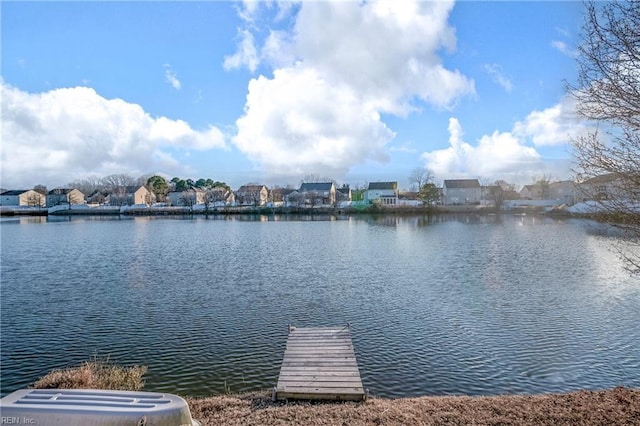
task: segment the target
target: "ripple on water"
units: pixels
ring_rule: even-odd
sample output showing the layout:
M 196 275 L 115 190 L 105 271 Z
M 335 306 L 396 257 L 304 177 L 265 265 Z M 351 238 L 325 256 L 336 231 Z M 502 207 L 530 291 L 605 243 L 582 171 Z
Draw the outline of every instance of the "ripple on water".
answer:
M 636 323 L 640 307 L 640 288 L 635 280 L 618 272 L 619 260 L 609 251 L 606 237 L 586 233 L 579 223 L 503 218 L 496 222 L 441 220 L 422 223 L 395 217 L 393 221 L 271 222 L 266 223 L 200 220 L 106 221 L 2 225 L 1 370 L 3 394 L 27 385 L 51 369 L 71 366 L 96 356 L 127 365 L 148 365 L 146 389 L 198 396 L 274 387 L 284 350 L 287 323 L 302 326 L 336 325 L 349 322 L 364 385 L 374 395 L 393 397 L 416 395 L 534 393 L 617 386 L 640 386 L 640 330 Z

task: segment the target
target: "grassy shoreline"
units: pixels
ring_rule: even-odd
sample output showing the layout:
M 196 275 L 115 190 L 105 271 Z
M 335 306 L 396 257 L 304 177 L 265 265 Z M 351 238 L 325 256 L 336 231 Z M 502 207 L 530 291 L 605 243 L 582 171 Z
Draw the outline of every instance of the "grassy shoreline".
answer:
M 361 403 L 345 402 L 272 401 L 270 391 L 233 395 L 229 395 L 200 398 L 186 398 L 192 414 L 202 425 L 347 425 L 351 426 L 370 425 L 640 425 L 640 389 L 617 387 L 612 389 L 596 391 L 580 391 L 563 394 L 514 395 L 479 397 L 457 396 L 401 398 L 397 399 L 370 398 Z
M 596 391 L 580 391 L 562 394 L 488 396 L 484 397 L 456 396 L 430 396 L 394 399 L 370 398 L 363 402 L 273 401 L 271 390 L 233 395 L 222 395 L 206 397 L 184 397 L 188 403 L 193 417 L 203 425 L 354 425 L 504 425 L 640 425 L 640 389 L 618 387 L 611 389 Z M 125 367 L 110 363 L 108 359 L 102 360 L 95 358 L 78 366 L 50 372 L 34 383 L 34 388 L 82 388 L 132 390 L 141 390 L 144 386 L 145 366 Z

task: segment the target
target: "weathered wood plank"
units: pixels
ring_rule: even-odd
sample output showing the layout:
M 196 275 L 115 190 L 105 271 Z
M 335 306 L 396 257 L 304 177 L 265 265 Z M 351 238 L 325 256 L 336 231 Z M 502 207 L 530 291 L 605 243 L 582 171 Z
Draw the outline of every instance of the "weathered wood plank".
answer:
M 291 332 L 306 332 L 319 331 L 321 332 L 326 331 L 339 330 L 337 331 L 345 330 L 349 331 L 348 330 L 350 329 L 344 326 L 324 327 L 298 327 L 292 326 L 291 328 Z
M 349 328 L 343 327 L 297 328 L 291 327 L 287 341 L 277 385 L 273 396 L 278 399 L 288 398 L 311 399 L 363 400 L 365 395 L 350 334 Z
M 325 387 L 323 388 L 311 386 L 290 386 L 283 390 L 290 393 L 294 392 L 315 393 L 319 394 L 320 393 L 340 394 L 341 393 L 347 394 L 352 393 L 354 394 L 359 393 L 363 393 L 362 387 L 348 387 L 344 388 L 336 387 Z
M 294 337 L 288 340 L 288 344 L 308 344 L 312 342 L 316 342 L 322 344 L 332 343 L 336 344 L 340 343 L 341 344 L 351 344 L 351 340 L 346 338 L 323 338 L 310 336 L 308 337 Z
M 323 389 L 331 388 L 332 389 L 344 388 L 353 389 L 362 388 L 362 385 L 360 381 L 352 381 L 348 382 L 340 381 L 285 381 L 279 382 L 279 386 L 285 389 L 289 389 L 293 387 L 305 387 Z
M 278 382 L 280 384 L 286 385 L 290 385 L 293 383 L 312 383 L 316 385 L 314 386 L 319 386 L 324 383 L 340 383 L 342 387 L 344 383 L 353 383 L 353 386 L 362 386 L 362 382 L 359 377 L 355 376 L 346 377 L 336 376 L 282 376 Z
M 328 381 L 347 382 L 356 379 L 360 380 L 360 376 L 356 372 L 343 371 L 338 372 L 334 372 L 316 373 L 308 374 L 310 373 L 288 374 L 280 374 L 279 381 L 286 381 L 284 382 L 295 380 L 311 380 Z
M 355 357 L 347 358 L 332 358 L 326 357 L 320 358 L 318 357 L 314 358 L 298 357 L 300 358 L 293 357 L 291 358 L 285 357 L 283 361 L 283 365 L 287 366 L 291 364 L 295 364 L 307 362 L 310 363 L 325 363 L 329 365 L 356 365 L 357 363 Z
M 286 350 L 287 353 L 299 353 L 318 352 L 341 353 L 341 352 L 348 353 L 353 353 L 353 348 L 346 346 L 295 346 L 293 347 L 289 346 Z
M 333 372 L 338 373 L 357 373 L 359 376 L 359 371 L 353 366 L 349 366 L 343 367 L 339 366 L 319 367 L 314 368 L 302 367 L 288 366 L 284 366 L 281 370 L 281 374 L 298 373 L 300 372 L 319 373 Z
M 315 354 L 317 353 L 286 353 L 284 359 L 285 361 L 290 360 L 308 359 L 313 360 L 325 359 L 330 360 L 355 360 L 355 356 L 353 354 L 335 353 Z
M 323 367 L 333 367 L 331 366 L 340 367 L 344 367 L 357 368 L 357 364 L 353 362 L 351 363 L 338 363 L 322 361 L 323 362 L 311 361 L 303 361 L 299 362 L 287 362 L 283 367 L 306 367 L 310 368 Z

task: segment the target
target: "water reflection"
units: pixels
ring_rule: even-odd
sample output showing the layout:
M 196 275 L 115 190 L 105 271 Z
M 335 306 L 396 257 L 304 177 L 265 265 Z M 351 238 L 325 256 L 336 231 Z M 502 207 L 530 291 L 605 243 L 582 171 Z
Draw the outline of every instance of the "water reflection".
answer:
M 369 215 L 347 216 L 204 216 L 70 218 L 64 221 L 1 220 L 1 367 L 2 393 L 26 386 L 49 370 L 77 364 L 97 355 L 125 364 L 149 365 L 146 389 L 194 395 L 264 389 L 274 386 L 284 348 L 287 324 L 314 326 L 350 323 L 365 386 L 375 395 L 394 397 L 427 394 L 486 394 L 551 392 L 617 386 L 640 387 L 640 285 L 623 271 L 606 235 L 585 232 L 585 222 L 528 216 L 451 214 L 437 216 Z

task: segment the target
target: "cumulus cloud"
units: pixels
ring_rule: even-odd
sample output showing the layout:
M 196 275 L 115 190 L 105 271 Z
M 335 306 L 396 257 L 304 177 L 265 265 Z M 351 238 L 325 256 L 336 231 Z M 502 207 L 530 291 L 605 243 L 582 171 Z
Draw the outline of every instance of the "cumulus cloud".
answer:
M 3 187 L 27 187 L 39 183 L 61 184 L 84 177 L 88 174 L 105 175 L 116 173 L 128 173 L 134 176 L 158 170 L 181 171 L 181 165 L 170 155 L 177 150 L 207 150 L 225 147 L 224 134 L 214 126 L 204 131 L 193 130 L 185 121 L 169 119 L 165 117 L 153 118 L 138 105 L 119 99 L 104 99 L 91 88 L 81 87 L 56 89 L 48 92 L 32 94 L 2 83 L 2 143 L 1 158 Z
M 181 89 L 181 83 L 178 79 L 176 73 L 172 70 L 170 65 L 166 64 L 164 65 L 165 71 L 165 81 L 171 85 L 174 89 L 179 90 Z
M 394 135 L 381 120 L 375 108 L 361 104 L 361 99 L 347 86 L 334 86 L 322 78 L 315 70 L 307 68 L 288 68 L 275 71 L 273 79 L 260 77 L 250 82 L 245 115 L 237 121 L 238 133 L 234 141 L 240 150 L 269 170 L 282 175 L 298 175 L 324 171 L 328 174 L 342 175 L 354 164 L 368 160 L 384 161 L 388 158 L 383 147 Z
M 525 146 L 512 134 L 508 132 L 504 133 L 496 132 L 490 135 L 484 135 L 474 147 L 462 139 L 462 127 L 456 118 L 450 118 L 448 130 L 450 135 L 448 148 L 425 153 L 421 155 L 425 161 L 428 168 L 432 170 L 437 177 L 442 179 L 447 178 L 460 177 L 513 178 L 514 174 L 529 170 L 533 170 L 540 165 L 540 156 L 533 148 Z
M 291 173 L 344 174 L 350 167 L 369 160 L 384 161 L 388 158 L 385 147 L 395 134 L 380 118 L 384 114 L 403 116 L 417 109 L 416 100 L 441 108 L 450 108 L 461 96 L 475 94 L 474 82 L 458 71 L 445 68 L 438 53 L 443 49 L 451 51 L 456 47 L 455 31 L 446 23 L 454 2 L 436 2 L 379 0 L 374 2 L 304 2 L 295 8 L 288 7 L 285 12 L 293 14 L 293 25 L 285 29 L 271 30 L 258 51 L 253 51 L 242 43 L 235 54 L 225 59 L 225 68 L 231 68 L 242 65 L 254 71 L 259 63 L 242 58 L 261 58 L 275 68 L 271 77 L 260 76 L 251 80 L 243 116 L 236 121 L 238 133 L 234 140 L 239 149 L 262 166 L 267 172 L 282 173 L 283 168 Z M 257 14 L 254 3 L 251 10 L 243 8 L 243 16 L 252 16 L 251 24 L 244 29 L 243 40 L 252 40 L 246 45 L 256 47 L 255 38 L 250 38 Z
M 563 145 L 569 143 L 574 138 L 584 135 L 593 130 L 586 121 L 579 117 L 575 108 L 575 101 L 569 97 L 565 97 L 557 104 L 551 107 L 541 111 L 533 111 L 522 121 L 516 122 L 513 129 L 514 134 L 523 139 L 530 138 L 533 143 L 538 146 Z
M 475 145 L 465 142 L 462 137 L 462 128 L 456 117 L 449 120 L 449 148 L 422 153 L 422 159 L 438 178 L 467 177 L 473 178 L 481 177 L 489 180 L 504 179 L 517 183 L 531 182 L 531 177 L 544 173 L 560 176 L 566 174 L 567 166 L 566 162 L 550 162 L 543 159 L 537 148 L 547 146 L 568 144 L 573 138 L 592 130 L 587 123 L 581 120 L 575 112 L 575 102 L 566 96 L 557 104 L 542 111 L 533 111 L 524 120 L 516 122 L 512 130 L 507 132 L 496 132 L 481 136 Z

